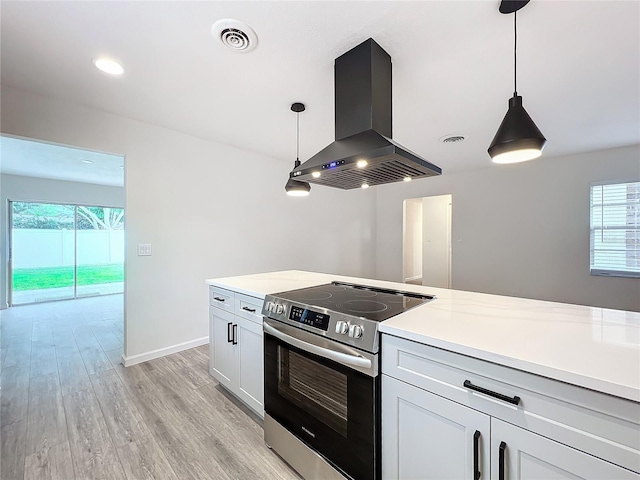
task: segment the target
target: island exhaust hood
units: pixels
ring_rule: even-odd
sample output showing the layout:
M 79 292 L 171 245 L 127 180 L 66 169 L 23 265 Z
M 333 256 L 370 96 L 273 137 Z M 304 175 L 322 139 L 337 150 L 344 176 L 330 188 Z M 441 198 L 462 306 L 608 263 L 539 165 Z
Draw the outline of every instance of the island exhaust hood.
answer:
M 438 175 L 442 173 L 441 169 L 420 157 L 392 140 L 392 74 L 391 57 L 371 38 L 335 59 L 335 141 L 289 173 L 291 179 L 343 189 L 350 189 Z

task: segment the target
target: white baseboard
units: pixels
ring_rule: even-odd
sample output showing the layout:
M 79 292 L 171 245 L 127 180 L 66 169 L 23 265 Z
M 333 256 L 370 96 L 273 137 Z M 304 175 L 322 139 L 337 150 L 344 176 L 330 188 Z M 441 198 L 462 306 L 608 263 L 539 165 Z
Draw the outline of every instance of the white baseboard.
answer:
M 126 357 L 123 353 L 122 357 L 122 364 L 127 367 L 165 356 L 185 350 L 204 345 L 209 343 L 209 338 L 208 336 L 159 349 L 154 350 L 140 354 Z

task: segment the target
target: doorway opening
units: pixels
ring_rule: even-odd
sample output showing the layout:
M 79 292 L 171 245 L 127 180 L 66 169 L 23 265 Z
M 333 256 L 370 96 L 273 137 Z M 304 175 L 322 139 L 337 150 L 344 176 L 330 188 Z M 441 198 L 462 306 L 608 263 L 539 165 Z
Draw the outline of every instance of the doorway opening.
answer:
M 9 201 L 10 217 L 9 275 L 10 279 L 10 305 L 18 305 L 118 293 L 124 292 L 124 209 L 109 207 Z
M 86 366 L 88 375 L 109 367 L 120 359 L 126 344 L 124 310 L 124 274 L 125 156 L 4 134 L 0 134 L 1 161 L 0 166 L 0 308 L 0 323 L 11 348 L 38 353 L 41 359 L 55 351 L 54 360 L 73 353 L 75 365 Z M 77 373 L 82 376 L 81 366 Z
M 111 245 L 116 245 L 118 236 L 123 237 L 125 197 L 124 190 L 125 156 L 101 152 L 10 135 L 2 133 L 0 137 L 2 160 L 0 164 L 0 206 L 1 210 L 0 233 L 0 308 L 39 301 L 85 296 L 87 289 L 81 288 L 88 275 L 84 265 L 97 262 L 99 238 L 110 235 L 99 230 L 120 230 L 111 234 Z M 52 293 L 54 288 L 67 288 L 56 292 L 60 295 L 47 295 L 26 301 L 17 294 L 29 290 Z M 41 269 L 46 267 L 66 267 L 61 271 L 49 271 L 50 289 L 45 282 L 34 284 L 34 280 L 46 280 L 42 271 L 34 272 L 24 271 L 30 269 Z M 115 263 L 123 263 L 123 259 L 118 259 Z
M 452 252 L 451 244 L 452 208 L 452 194 L 410 199 L 405 200 L 403 204 L 403 282 L 442 288 L 451 288 Z

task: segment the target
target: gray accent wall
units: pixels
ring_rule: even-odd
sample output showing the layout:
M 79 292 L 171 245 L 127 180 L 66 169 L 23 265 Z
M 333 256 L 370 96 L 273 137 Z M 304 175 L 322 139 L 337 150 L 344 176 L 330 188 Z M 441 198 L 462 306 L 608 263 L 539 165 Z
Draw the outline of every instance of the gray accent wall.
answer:
M 441 176 L 408 183 L 379 186 L 376 190 L 376 275 L 378 279 L 402 281 L 402 212 L 404 199 L 447 194 L 453 194 L 452 221 L 452 288 L 463 290 L 628 310 L 640 311 L 640 278 L 590 276 L 590 186 L 592 182 L 625 181 L 640 181 L 640 145 L 553 158 L 544 157 L 527 163 L 508 165 L 492 165 L 487 155 L 487 168 L 447 175 L 445 165 L 441 165 L 445 173 Z

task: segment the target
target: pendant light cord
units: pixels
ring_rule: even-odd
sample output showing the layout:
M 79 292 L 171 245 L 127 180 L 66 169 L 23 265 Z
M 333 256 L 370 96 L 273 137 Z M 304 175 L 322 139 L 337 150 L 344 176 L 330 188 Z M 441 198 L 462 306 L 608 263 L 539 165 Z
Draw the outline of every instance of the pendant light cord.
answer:
M 299 128 L 299 112 L 296 112 L 297 123 L 296 124 L 296 158 L 295 167 L 299 166 L 300 165 L 299 156 L 299 133 L 300 129 Z
M 518 10 L 514 11 L 514 97 L 517 96 L 517 23 L 516 19 L 517 11 Z

